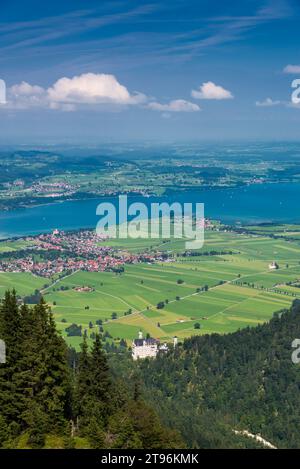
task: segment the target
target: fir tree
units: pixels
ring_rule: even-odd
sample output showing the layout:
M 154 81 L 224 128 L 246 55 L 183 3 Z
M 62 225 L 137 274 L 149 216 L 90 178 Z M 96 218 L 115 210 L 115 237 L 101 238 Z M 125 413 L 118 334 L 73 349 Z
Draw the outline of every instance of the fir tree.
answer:
M 91 352 L 89 352 L 86 337 L 84 337 L 79 358 L 74 350 L 68 353 L 65 342 L 57 332 L 51 311 L 43 299 L 34 307 L 18 306 L 15 291 L 6 293 L 0 308 L 0 338 L 5 341 L 7 348 L 7 362 L 0 365 L 0 447 L 17 447 L 20 442 L 32 448 L 45 448 L 47 435 L 54 435 L 58 445 L 73 447 L 76 440 L 72 437 L 79 429 L 79 435 L 84 436 L 87 447 L 102 448 L 159 448 L 170 447 L 172 438 L 167 440 L 168 431 L 164 429 L 154 411 L 144 404 L 136 387 L 133 400 L 124 380 L 112 376 L 108 365 L 107 354 L 103 351 L 99 335 L 96 335 Z M 68 420 L 73 416 L 71 432 Z M 72 384 L 74 388 L 71 393 Z
M 90 358 L 88 352 L 88 347 L 86 337 L 84 337 L 81 346 L 81 352 L 79 356 L 79 360 L 78 365 L 76 372 L 75 388 L 74 393 L 74 412 L 76 417 L 83 415 L 84 413 L 85 406 L 89 399 L 90 376 Z
M 12 438 L 24 431 L 28 431 L 30 443 L 34 446 L 42 446 L 46 432 L 53 431 L 63 431 L 68 416 L 70 380 L 69 371 L 67 363 L 66 346 L 62 338 L 58 334 L 50 310 L 42 299 L 34 308 L 29 308 L 25 305 L 18 307 L 15 292 L 6 293 L 0 309 L 0 325 L 1 337 L 5 339 L 7 350 L 7 362 L 0 367 L 0 397 L 1 419 L 8 426 L 7 439 Z
M 106 356 L 102 349 L 102 347 L 99 335 L 97 333 L 93 346 L 91 356 L 91 369 L 90 371 L 94 379 L 92 380 L 90 392 L 92 393 L 94 398 L 100 401 L 107 403 L 110 398 L 111 382 L 109 374 L 109 368 Z
M 81 351 L 76 382 L 75 395 L 75 404 L 76 414 L 79 418 L 79 429 L 85 433 L 89 425 L 90 420 L 93 416 L 100 430 L 104 428 L 111 407 L 110 402 L 111 397 L 110 392 L 110 384 L 109 370 L 106 357 L 102 349 L 100 338 L 97 334 L 91 353 L 88 352 L 88 346 L 85 338 L 81 347 Z
M 16 293 L 14 290 L 11 292 L 7 291 L 0 307 L 0 338 L 5 342 L 6 348 L 6 363 L 0 365 L 0 411 L 3 418 L 9 421 L 17 421 L 22 407 L 22 394 L 18 388 L 16 381 L 16 376 L 19 370 L 19 365 L 21 354 L 22 333 L 21 328 L 21 319 L 16 297 Z

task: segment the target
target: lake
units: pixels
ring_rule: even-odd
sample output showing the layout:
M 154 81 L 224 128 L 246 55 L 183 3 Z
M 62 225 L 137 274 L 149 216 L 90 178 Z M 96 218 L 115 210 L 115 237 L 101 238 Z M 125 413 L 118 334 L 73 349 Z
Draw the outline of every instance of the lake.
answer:
M 170 202 L 201 202 L 205 204 L 205 216 L 227 223 L 240 223 L 284 222 L 289 223 L 300 222 L 300 183 L 282 183 L 278 184 L 255 184 L 242 187 L 227 189 L 216 189 L 193 192 L 186 192 L 158 198 L 154 197 L 145 198 L 140 196 L 131 197 L 127 200 L 131 202 L 143 201 L 149 206 L 151 202 L 165 201 Z M 68 230 L 82 228 L 95 227 L 99 218 L 96 214 L 96 208 L 99 203 L 104 201 L 116 203 L 116 198 L 112 197 L 99 198 L 99 199 L 69 201 L 22 209 L 0 212 L 0 239 L 12 237 L 51 231 L 55 228 L 62 230 Z

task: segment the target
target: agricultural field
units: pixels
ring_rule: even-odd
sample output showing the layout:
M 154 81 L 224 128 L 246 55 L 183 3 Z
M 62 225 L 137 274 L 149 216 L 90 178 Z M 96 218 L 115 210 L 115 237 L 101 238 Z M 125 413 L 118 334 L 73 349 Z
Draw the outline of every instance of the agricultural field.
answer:
M 129 343 L 141 331 L 163 341 L 171 341 L 175 334 L 180 339 L 196 334 L 232 332 L 240 328 L 257 325 L 269 320 L 275 312 L 288 307 L 295 298 L 300 297 L 300 290 L 297 286 L 300 282 L 300 243 L 296 240 L 277 239 L 264 235 L 220 231 L 206 231 L 204 246 L 197 255 L 185 256 L 184 240 L 122 240 L 106 241 L 119 249 L 130 252 L 167 251 L 172 254 L 168 262 L 125 264 L 123 273 L 103 272 L 75 272 L 44 289 L 45 279 L 26 273 L 0 273 L 0 295 L 13 284 L 19 295 L 28 295 L 36 289 L 41 290 L 46 300 L 51 307 L 58 327 L 69 344 L 78 348 L 82 337 L 67 337 L 65 329 L 73 323 L 80 325 L 89 335 L 98 330 L 97 322 L 101 321 L 104 332 L 116 340 L 125 339 Z M 269 270 L 269 264 L 275 260 L 279 266 L 278 270 Z M 89 291 L 77 291 L 84 286 Z
M 116 274 L 107 272 L 97 273 L 78 272 L 61 281 L 52 288 L 47 289 L 46 299 L 52 307 L 58 324 L 61 330 L 73 323 L 81 324 L 88 333 L 96 329 L 88 327 L 90 321 L 95 325 L 96 320 L 102 319 L 103 329 L 115 338 L 131 340 L 137 336 L 139 330 L 163 341 L 170 341 L 174 335 L 182 339 L 193 334 L 218 333 L 231 332 L 243 327 L 256 325 L 270 319 L 274 312 L 288 307 L 295 297 L 300 297 L 300 289 L 286 284 L 300 279 L 300 244 L 260 236 L 221 232 L 209 232 L 206 236 L 206 241 L 202 252 L 217 251 L 231 251 L 233 254 L 184 257 L 180 254 L 184 251 L 183 241 L 171 241 L 160 244 L 159 249 L 175 251 L 173 261 L 165 263 L 126 265 L 124 274 Z M 128 250 L 145 249 L 147 244 L 125 239 L 124 248 Z M 269 271 L 269 263 L 274 260 L 279 263 L 279 270 Z M 73 289 L 79 286 L 88 286 L 93 290 L 88 292 L 79 292 Z M 77 338 L 68 338 L 68 342 L 78 341 Z M 160 302 L 164 302 L 163 308 L 156 308 Z
M 13 288 L 15 289 L 18 295 L 23 296 L 29 295 L 33 293 L 37 289 L 42 289 L 45 283 L 45 279 L 40 277 L 34 276 L 29 273 L 4 273 L 0 272 L 0 296 L 3 297 L 6 290 Z
M 21 250 L 28 247 L 32 244 L 32 242 L 22 239 L 18 239 L 14 240 L 6 240 L 1 242 L 0 245 L 0 254 L 3 253 L 16 251 Z

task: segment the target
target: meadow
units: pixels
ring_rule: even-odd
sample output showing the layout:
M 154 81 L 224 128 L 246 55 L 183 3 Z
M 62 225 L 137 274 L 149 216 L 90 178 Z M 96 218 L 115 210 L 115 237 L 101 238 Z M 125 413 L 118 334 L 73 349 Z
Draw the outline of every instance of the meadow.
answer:
M 30 273 L 6 273 L 0 272 L 0 296 L 3 297 L 6 290 L 14 288 L 19 296 L 24 296 L 29 295 L 33 293 L 37 289 L 42 289 L 45 284 L 45 279 L 40 277 L 34 276 Z
M 292 284 L 300 280 L 300 244 L 297 240 L 276 239 L 263 234 L 241 234 L 223 231 L 207 231 L 204 246 L 197 256 L 188 257 L 184 256 L 184 240 L 116 240 L 110 243 L 125 251 L 139 252 L 156 250 L 172 252 L 173 256 L 169 262 L 144 263 L 125 265 L 124 273 L 102 272 L 76 272 L 62 279 L 43 291 L 44 297 L 51 307 L 58 327 L 66 338 L 67 342 L 77 348 L 81 341 L 81 337 L 67 337 L 65 329 L 73 323 L 81 325 L 88 335 L 98 330 L 97 322 L 101 320 L 103 329 L 116 340 L 125 339 L 129 343 L 138 335 L 139 330 L 163 341 L 171 341 L 175 335 L 180 339 L 196 334 L 232 332 L 240 328 L 257 325 L 269 320 L 276 311 L 289 307 L 295 297 L 300 297 L 300 289 Z M 26 273 L 0 273 L 0 294 L 13 284 L 21 296 L 43 288 L 46 280 Z M 269 263 L 275 260 L 279 266 L 278 270 L 269 270 Z M 91 291 L 77 291 L 75 287 L 89 286 Z
M 97 273 L 77 272 L 47 290 L 45 297 L 52 307 L 58 326 L 62 331 L 72 323 L 80 324 L 89 334 L 95 330 L 95 322 L 100 319 L 103 323 L 104 330 L 118 340 L 123 338 L 130 342 L 141 331 L 163 341 L 171 341 L 175 335 L 181 339 L 196 334 L 232 332 L 240 328 L 257 325 L 269 320 L 276 311 L 289 307 L 295 297 L 300 297 L 300 289 L 285 284 L 300 279 L 300 246 L 297 241 L 289 241 L 263 236 L 212 231 L 206 233 L 206 241 L 201 253 L 213 251 L 231 251 L 233 254 L 185 257 L 181 255 L 184 250 L 183 241 L 170 240 L 156 245 L 150 240 L 126 240 L 114 243 L 125 250 L 139 251 L 160 249 L 174 252 L 174 256 L 172 262 L 160 262 L 153 264 L 126 265 L 124 273 L 101 272 Z M 94 291 L 86 292 L 78 292 L 73 288 L 86 285 Z M 274 271 L 269 270 L 269 263 L 274 260 L 279 263 L 279 269 Z M 67 338 L 69 343 L 78 344 L 78 338 Z M 161 308 L 156 308 L 161 301 L 165 305 Z M 94 327 L 88 327 L 91 321 Z

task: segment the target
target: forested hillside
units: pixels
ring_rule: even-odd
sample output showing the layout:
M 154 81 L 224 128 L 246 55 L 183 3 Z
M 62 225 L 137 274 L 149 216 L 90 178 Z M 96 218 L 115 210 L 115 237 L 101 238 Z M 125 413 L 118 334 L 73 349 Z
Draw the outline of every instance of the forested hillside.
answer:
M 0 338 L 5 341 L 7 349 L 7 363 L 0 365 L 0 448 L 181 448 L 187 446 L 193 448 L 246 448 L 263 446 L 253 439 L 234 432 L 247 431 L 260 436 L 278 448 L 300 448 L 300 365 L 292 362 L 292 341 L 300 336 L 300 302 L 296 301 L 290 310 L 276 314 L 270 322 L 254 328 L 248 328 L 231 334 L 198 336 L 188 339 L 167 354 L 160 355 L 157 359 L 133 363 L 127 353 L 112 354 L 109 360 L 97 335 L 90 351 L 84 338 L 80 354 L 70 350 L 56 330 L 51 312 L 43 300 L 36 306 L 18 305 L 15 292 L 7 292 L 0 308 Z
M 296 338 L 300 338 L 300 302 L 296 301 L 289 311 L 276 314 L 270 322 L 255 328 L 248 328 L 228 335 L 212 335 L 200 336 L 185 340 L 183 344 L 166 356 L 162 356 L 155 360 L 141 362 L 139 371 L 144 382 L 146 394 L 167 424 L 178 428 L 182 433 L 188 445 L 197 448 L 235 447 L 253 446 L 256 442 L 248 438 L 240 438 L 234 434 L 233 430 L 248 431 L 254 434 L 259 434 L 275 446 L 281 448 L 300 448 L 300 365 L 294 364 L 291 359 L 292 349 L 291 343 Z
M 131 395 L 124 381 L 113 377 L 108 366 L 106 354 L 103 352 L 98 335 L 90 352 L 84 339 L 81 354 L 77 355 L 74 350 L 68 350 L 64 340 L 57 332 L 51 312 L 43 300 L 35 306 L 18 305 L 15 292 L 7 292 L 0 308 L 0 338 L 5 341 L 7 354 L 6 364 L 0 364 L 0 447 L 5 448 L 180 448 L 185 447 L 179 435 L 163 426 L 153 409 L 141 399 L 137 389 Z

